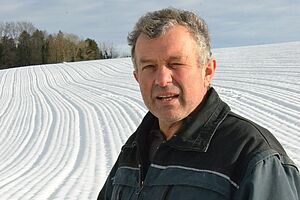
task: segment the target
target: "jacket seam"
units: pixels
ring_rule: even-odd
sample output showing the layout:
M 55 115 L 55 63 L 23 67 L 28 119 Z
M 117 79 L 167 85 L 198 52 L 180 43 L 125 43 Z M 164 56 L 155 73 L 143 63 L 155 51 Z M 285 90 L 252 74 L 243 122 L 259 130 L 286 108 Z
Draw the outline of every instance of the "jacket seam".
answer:
M 230 182 L 234 187 L 238 189 L 239 187 L 239 185 L 232 180 L 231 180 L 229 176 L 226 175 L 216 171 L 200 169 L 188 167 L 177 165 L 170 165 L 166 166 L 154 164 L 151 164 L 151 167 L 159 169 L 164 169 L 162 170 L 169 169 L 180 169 L 192 171 L 199 172 L 204 172 L 213 174 L 223 178 Z

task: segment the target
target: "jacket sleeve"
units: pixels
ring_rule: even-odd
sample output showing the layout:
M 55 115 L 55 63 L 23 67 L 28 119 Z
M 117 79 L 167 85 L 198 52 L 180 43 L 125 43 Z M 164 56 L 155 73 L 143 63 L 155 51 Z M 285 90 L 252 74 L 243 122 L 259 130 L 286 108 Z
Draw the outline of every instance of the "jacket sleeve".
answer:
M 118 162 L 117 160 L 113 167 L 108 176 L 105 183 L 100 192 L 98 196 L 97 200 L 110 200 L 111 198 L 112 191 L 113 187 L 113 181 L 116 171 L 118 167 Z
M 277 154 L 269 156 L 263 159 L 258 159 L 252 167 L 249 167 L 240 185 L 238 190 L 235 194 L 233 199 L 236 200 L 268 200 L 266 199 L 275 200 L 300 200 L 300 175 L 298 169 L 288 157 L 284 157 Z

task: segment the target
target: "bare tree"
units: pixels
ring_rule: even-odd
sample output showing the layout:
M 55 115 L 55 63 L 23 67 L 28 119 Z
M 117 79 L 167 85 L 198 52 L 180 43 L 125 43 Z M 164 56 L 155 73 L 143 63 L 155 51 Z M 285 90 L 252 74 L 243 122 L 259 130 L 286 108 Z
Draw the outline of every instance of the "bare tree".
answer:
M 12 38 L 16 43 L 18 40 L 18 38 L 23 31 L 25 31 L 29 34 L 32 35 L 33 33 L 36 29 L 32 23 L 24 21 L 20 22 L 0 22 L 0 34 L 1 38 L 5 36 L 9 38 Z
M 101 42 L 103 43 L 99 43 L 100 50 L 102 54 L 104 59 L 117 58 L 119 56 L 118 52 L 117 52 L 115 47 L 114 47 L 113 43 L 107 44 L 109 43 Z
M 18 28 L 17 32 L 20 33 L 24 31 L 25 31 L 31 35 L 38 29 L 30 22 L 22 21 L 21 22 L 17 22 L 17 30 Z

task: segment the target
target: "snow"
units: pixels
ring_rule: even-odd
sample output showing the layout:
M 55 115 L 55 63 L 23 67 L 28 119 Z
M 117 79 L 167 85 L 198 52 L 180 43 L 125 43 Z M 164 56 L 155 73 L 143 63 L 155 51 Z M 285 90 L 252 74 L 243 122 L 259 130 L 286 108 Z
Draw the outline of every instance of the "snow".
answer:
M 122 145 L 128 137 L 136 128 L 147 111 L 143 103 L 138 86 L 132 75 L 132 66 L 130 58 L 91 61 L 22 67 L 0 71 L 0 199 L 8 200 L 27 199 L 72 199 L 95 199 L 116 159 Z M 296 164 L 300 166 L 300 68 L 300 42 L 218 49 L 213 50 L 218 66 L 217 71 L 213 84 L 220 95 L 232 108 L 236 112 L 266 127 L 277 137 Z

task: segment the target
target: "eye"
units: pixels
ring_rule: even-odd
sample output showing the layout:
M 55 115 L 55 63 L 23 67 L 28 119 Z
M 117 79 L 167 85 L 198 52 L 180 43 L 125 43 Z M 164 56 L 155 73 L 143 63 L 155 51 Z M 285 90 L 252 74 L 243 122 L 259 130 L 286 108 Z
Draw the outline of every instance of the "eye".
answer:
M 174 62 L 176 63 L 171 63 L 170 62 L 169 67 L 174 68 L 178 68 L 182 66 L 183 66 L 183 64 L 178 62 Z
M 153 70 L 155 67 L 155 65 L 149 64 L 150 65 L 146 65 L 142 67 L 142 70 L 151 70 L 149 69 Z

